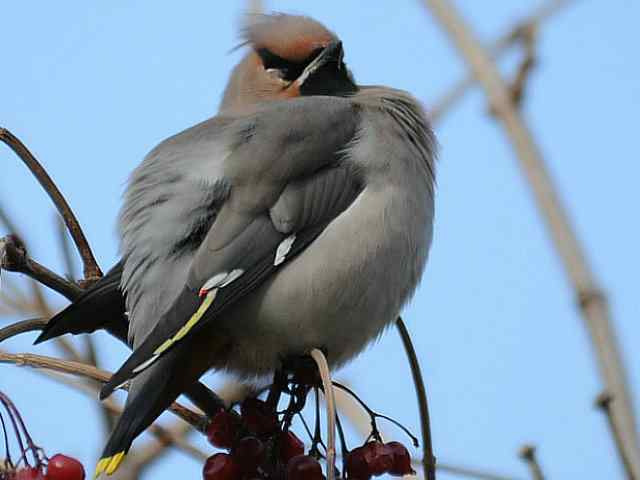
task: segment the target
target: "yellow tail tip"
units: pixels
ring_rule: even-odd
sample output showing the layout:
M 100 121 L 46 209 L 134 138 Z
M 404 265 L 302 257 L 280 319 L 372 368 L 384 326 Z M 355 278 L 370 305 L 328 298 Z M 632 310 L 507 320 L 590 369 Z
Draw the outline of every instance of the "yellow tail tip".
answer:
M 112 456 L 103 458 L 99 460 L 97 464 L 94 476 L 94 480 L 98 478 L 103 472 L 109 475 L 113 474 L 117 469 L 121 463 L 125 456 L 125 452 L 123 451 Z

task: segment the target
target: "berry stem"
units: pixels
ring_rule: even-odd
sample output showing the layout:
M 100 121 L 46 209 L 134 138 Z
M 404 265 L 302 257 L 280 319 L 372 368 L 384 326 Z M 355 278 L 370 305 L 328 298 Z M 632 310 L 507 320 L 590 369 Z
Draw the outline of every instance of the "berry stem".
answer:
M 7 465 L 11 468 L 13 468 L 13 464 L 10 456 L 10 452 L 8 439 L 8 435 L 6 425 L 2 414 L 0 411 L 0 422 L 2 426 L 5 446 L 5 462 L 4 460 L 5 465 Z
M 334 381 L 332 382 L 335 387 L 344 391 L 353 397 L 371 417 L 372 428 L 372 432 L 369 438 L 373 437 L 377 440 L 381 440 L 375 419 L 377 418 L 381 418 L 388 421 L 404 431 L 406 435 L 410 437 L 414 446 L 419 447 L 419 442 L 416 436 L 411 433 L 410 430 L 399 422 L 385 415 L 377 413 L 365 404 L 353 390 L 346 386 Z
M 319 391 L 318 387 L 314 387 L 315 401 L 315 419 L 314 432 L 311 447 L 309 453 L 310 455 L 321 456 L 317 445 L 322 444 L 326 451 L 326 447 L 322 440 L 320 428 L 320 412 Z
M 298 417 L 299 417 L 304 428 L 310 440 L 313 440 L 313 435 L 304 417 L 301 413 L 298 413 Z
M 21 449 L 22 455 L 17 463 L 24 458 L 25 464 L 29 465 L 27 457 L 27 452 L 31 452 L 34 462 L 36 467 L 40 467 L 46 458 L 46 456 L 41 448 L 36 445 L 29 433 L 18 409 L 8 396 L 1 392 L 0 393 L 0 399 L 8 413 L 13 424 L 17 439 Z M 22 431 L 22 435 L 24 435 L 27 446 L 25 450 L 20 431 Z
M 19 464 L 22 459 L 24 457 L 26 462 L 25 454 L 26 451 L 18 425 L 15 418 L 14 419 L 14 414 L 10 407 L 11 404 L 7 397 L 0 391 L 0 402 L 2 403 L 6 410 L 14 430 L 19 447 L 21 451 L 21 457 L 17 460 L 16 464 Z

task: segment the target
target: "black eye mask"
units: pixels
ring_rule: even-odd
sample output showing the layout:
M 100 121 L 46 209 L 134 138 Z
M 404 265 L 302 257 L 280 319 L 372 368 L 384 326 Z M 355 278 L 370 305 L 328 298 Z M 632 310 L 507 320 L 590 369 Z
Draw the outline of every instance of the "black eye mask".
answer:
M 293 81 L 299 77 L 307 66 L 323 51 L 322 46 L 312 52 L 308 57 L 301 61 L 297 62 L 289 61 L 277 55 L 265 48 L 256 49 L 256 52 L 260 57 L 263 63 L 264 69 L 276 69 L 282 72 L 282 79 L 289 81 Z

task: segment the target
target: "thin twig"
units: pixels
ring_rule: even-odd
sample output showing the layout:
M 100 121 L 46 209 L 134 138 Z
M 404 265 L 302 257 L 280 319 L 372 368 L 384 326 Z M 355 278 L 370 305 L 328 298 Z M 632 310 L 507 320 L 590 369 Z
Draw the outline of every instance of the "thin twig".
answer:
M 30 319 L 19 321 L 6 327 L 0 329 L 0 343 L 8 339 L 21 334 L 33 331 L 41 331 L 48 321 L 46 318 L 33 318 L 35 319 Z
M 102 273 L 97 263 L 86 238 L 75 215 L 60 191 L 46 171 L 34 156 L 23 143 L 8 130 L 0 127 L 0 140 L 9 146 L 24 163 L 32 173 L 49 196 L 58 210 L 64 221 L 75 243 L 84 265 L 84 276 L 86 280 L 92 280 L 101 277 Z
M 527 465 L 531 473 L 533 480 L 544 480 L 544 476 L 541 468 L 537 459 L 535 446 L 531 445 L 524 445 L 520 450 L 518 455 Z
M 7 353 L 0 351 L 0 363 L 14 364 L 18 366 L 25 366 L 33 368 L 41 368 L 91 379 L 105 383 L 111 378 L 112 374 L 92 366 L 79 362 L 58 359 L 45 356 L 25 353 L 13 354 Z M 176 402 L 169 407 L 169 410 L 190 424 L 199 431 L 204 432 L 208 422 L 205 416 L 187 408 Z
M 323 385 L 324 394 L 327 408 L 327 442 L 326 453 L 327 475 L 327 480 L 335 480 L 335 459 L 336 455 L 335 440 L 335 432 L 336 412 L 334 391 L 329 369 L 325 355 L 320 349 L 314 349 L 309 353 L 317 365 Z
M 0 239 L 0 268 L 9 271 L 22 273 L 63 295 L 70 300 L 78 298 L 83 291 L 80 287 L 68 281 L 37 262 L 29 257 L 24 243 L 17 237 L 13 235 L 9 235 Z
M 418 359 L 408 331 L 401 317 L 396 320 L 396 326 L 402 340 L 403 346 L 408 359 L 414 383 L 420 415 L 421 422 L 423 457 L 423 467 L 426 480 L 435 480 L 436 458 L 433 453 L 432 439 L 431 434 L 429 411 L 425 387 Z
M 509 49 L 508 48 L 521 38 L 521 32 L 525 29 L 530 27 L 539 25 L 556 14 L 575 0 L 551 0 L 540 7 L 530 15 L 518 22 L 489 47 L 489 54 L 492 59 L 496 59 Z M 430 117 L 434 122 L 440 120 L 446 112 L 452 108 L 477 81 L 473 72 L 468 72 L 466 77 L 458 81 L 437 101 L 433 105 L 430 109 Z
M 596 398 L 595 404 L 598 409 L 605 414 L 610 431 L 616 445 L 618 453 L 628 478 L 632 480 L 634 479 L 630 461 L 626 456 L 622 443 L 622 438 L 612 417 L 611 404 L 616 400 L 606 391 L 599 394 Z
M 537 62 L 536 53 L 537 42 L 536 39 L 536 27 L 532 24 L 523 29 L 522 35 L 525 52 L 524 56 L 518 67 L 515 78 L 509 87 L 514 105 L 520 107 L 524 98 L 526 88 L 530 79 L 530 75 Z
M 596 353 L 601 377 L 605 387 L 617 400 L 611 406 L 612 419 L 620 433 L 622 453 L 629 461 L 634 478 L 640 478 L 640 451 L 632 402 L 622 358 L 612 323 L 606 299 L 588 264 L 583 247 L 576 237 L 565 209 L 560 200 L 539 149 L 513 102 L 508 88 L 492 60 L 455 9 L 445 0 L 423 0 L 451 38 L 485 90 L 492 110 L 503 126 L 517 153 L 517 157 L 532 189 L 540 211 L 545 220 L 557 251 L 562 260 L 575 291 L 579 306 Z

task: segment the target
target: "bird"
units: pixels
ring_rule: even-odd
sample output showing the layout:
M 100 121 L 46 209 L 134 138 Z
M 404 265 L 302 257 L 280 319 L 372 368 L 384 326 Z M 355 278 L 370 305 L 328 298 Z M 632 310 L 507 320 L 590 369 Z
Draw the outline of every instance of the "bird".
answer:
M 217 115 L 160 142 L 131 174 L 118 220 L 121 258 L 114 268 L 74 303 L 51 319 L 36 343 L 67 333 L 87 333 L 103 328 L 126 333 L 133 352 L 101 390 L 102 399 L 127 382 L 131 383 L 125 408 L 107 442 L 95 473 L 112 474 L 120 465 L 133 442 L 180 394 L 190 391 L 206 371 L 225 371 L 247 380 L 263 377 L 278 369 L 283 358 L 322 348 L 332 369 L 349 362 L 390 325 L 413 294 L 424 272 L 433 236 L 437 142 L 422 104 L 409 93 L 391 87 L 358 85 L 345 62 L 341 38 L 318 21 L 306 16 L 275 13 L 249 15 L 241 32 L 244 55 L 231 73 Z

